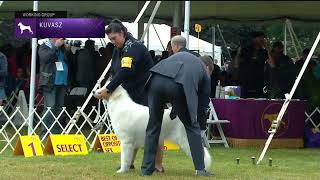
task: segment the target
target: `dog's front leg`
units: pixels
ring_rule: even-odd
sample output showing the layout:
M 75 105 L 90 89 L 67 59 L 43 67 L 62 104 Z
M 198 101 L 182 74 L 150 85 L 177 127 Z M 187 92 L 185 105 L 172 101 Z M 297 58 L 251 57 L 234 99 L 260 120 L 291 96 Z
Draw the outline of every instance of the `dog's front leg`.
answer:
M 116 172 L 119 173 L 123 173 L 129 171 L 129 170 L 133 156 L 134 151 L 134 147 L 133 144 L 129 143 L 121 142 L 121 168 Z

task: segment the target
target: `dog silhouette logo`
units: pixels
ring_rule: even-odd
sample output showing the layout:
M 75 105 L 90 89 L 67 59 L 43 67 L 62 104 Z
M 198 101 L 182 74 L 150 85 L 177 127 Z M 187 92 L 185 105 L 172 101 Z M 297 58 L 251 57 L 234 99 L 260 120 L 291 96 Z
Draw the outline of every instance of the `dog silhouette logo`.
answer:
M 24 34 L 22 33 L 26 30 L 30 31 L 28 32 L 32 34 L 33 34 L 33 32 L 31 28 L 31 26 L 28 26 L 21 23 L 23 22 L 19 22 L 18 25 L 20 29 L 20 34 Z

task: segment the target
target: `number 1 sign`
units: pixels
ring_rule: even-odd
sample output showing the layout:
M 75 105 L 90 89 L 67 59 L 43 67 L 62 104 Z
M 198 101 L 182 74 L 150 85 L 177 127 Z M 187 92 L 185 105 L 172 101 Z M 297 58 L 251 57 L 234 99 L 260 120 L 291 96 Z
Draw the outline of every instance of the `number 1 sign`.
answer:
M 33 136 L 20 136 L 18 140 L 17 141 L 16 146 L 14 150 L 14 155 L 24 155 L 25 157 L 42 156 L 43 156 L 43 152 L 40 141 L 39 136 L 35 135 L 31 135 Z

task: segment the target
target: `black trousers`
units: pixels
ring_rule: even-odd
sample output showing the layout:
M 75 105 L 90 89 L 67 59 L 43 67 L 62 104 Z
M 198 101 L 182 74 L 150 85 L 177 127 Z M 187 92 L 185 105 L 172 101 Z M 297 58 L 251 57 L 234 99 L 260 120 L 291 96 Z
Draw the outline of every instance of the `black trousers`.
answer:
M 186 97 L 182 85 L 178 84 L 172 79 L 158 74 L 154 74 L 149 83 L 148 92 L 148 101 L 150 118 L 147 127 L 146 131 L 146 135 L 144 147 L 144 155 L 141 170 L 142 174 L 151 174 L 155 169 L 155 161 L 156 153 L 159 141 L 159 136 L 161 131 L 162 121 L 164 111 L 164 107 L 166 103 L 171 103 L 181 121 L 184 125 L 189 143 L 192 157 L 194 165 L 196 170 L 200 170 L 204 169 L 204 155 L 200 132 L 200 128 L 198 122 L 192 123 L 190 117 L 187 106 Z

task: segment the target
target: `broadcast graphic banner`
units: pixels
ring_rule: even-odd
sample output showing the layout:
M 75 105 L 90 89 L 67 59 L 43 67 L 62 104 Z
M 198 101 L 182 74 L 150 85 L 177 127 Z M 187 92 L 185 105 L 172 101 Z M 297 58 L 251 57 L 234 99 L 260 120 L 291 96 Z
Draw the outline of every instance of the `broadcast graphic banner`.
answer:
M 15 18 L 15 34 L 16 38 L 105 38 L 105 23 L 103 19 L 99 18 Z

